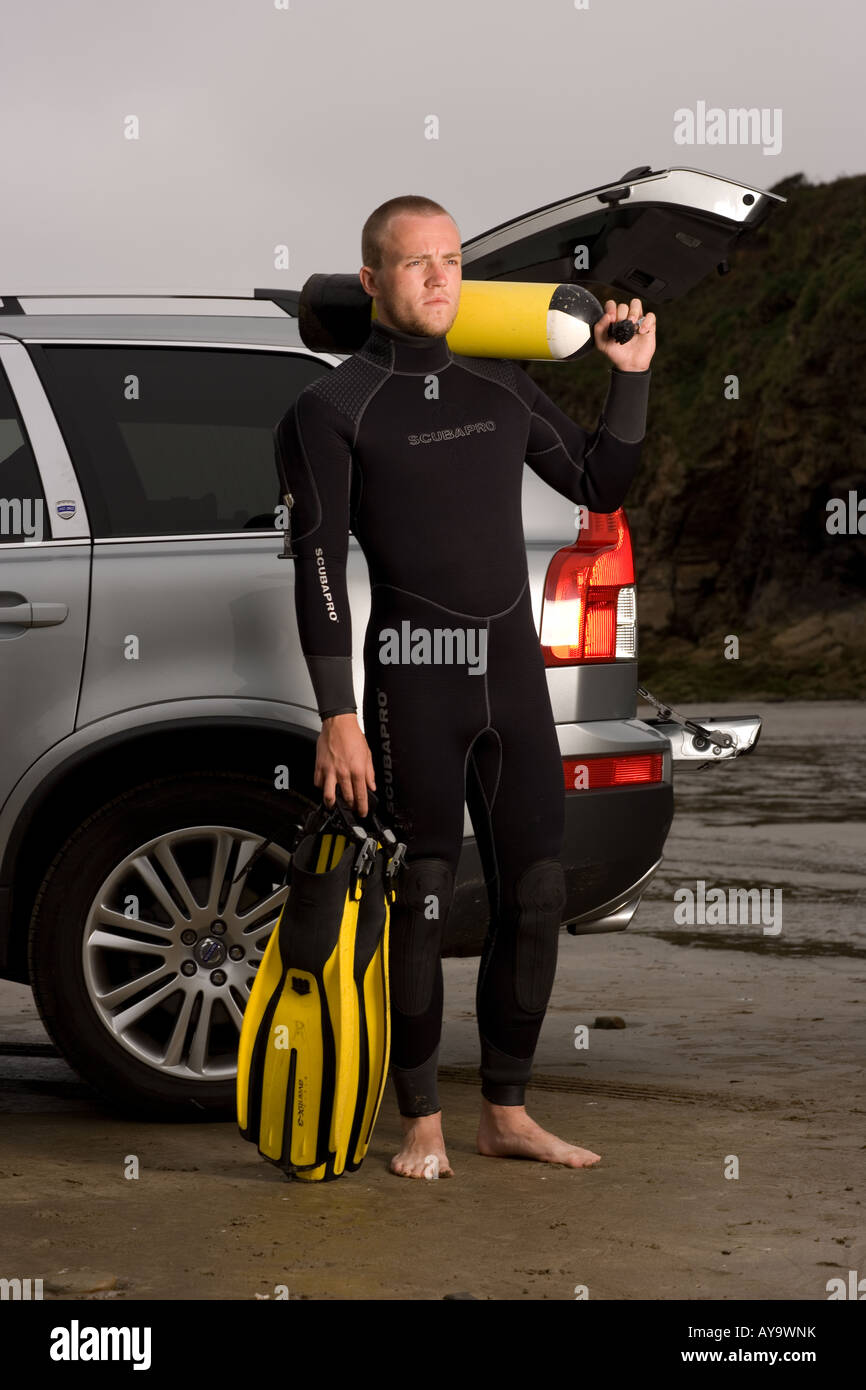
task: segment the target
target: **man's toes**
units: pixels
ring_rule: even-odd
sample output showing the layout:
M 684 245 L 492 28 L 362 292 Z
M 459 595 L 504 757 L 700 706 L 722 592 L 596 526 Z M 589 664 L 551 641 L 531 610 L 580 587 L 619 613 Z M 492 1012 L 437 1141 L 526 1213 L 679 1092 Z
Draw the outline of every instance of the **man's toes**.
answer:
M 600 1161 L 600 1156 L 588 1152 L 577 1154 L 572 1162 L 572 1166 L 581 1167 L 586 1167 L 593 1166 Z

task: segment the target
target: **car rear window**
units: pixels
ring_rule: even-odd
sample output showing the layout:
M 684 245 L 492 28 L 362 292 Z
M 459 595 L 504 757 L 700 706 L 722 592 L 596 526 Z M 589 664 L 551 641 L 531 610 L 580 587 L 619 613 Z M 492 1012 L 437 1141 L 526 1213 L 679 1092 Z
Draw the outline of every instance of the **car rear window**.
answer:
M 217 533 L 272 528 L 280 493 L 274 457 L 273 430 L 302 388 L 330 368 L 319 360 L 286 352 L 116 344 L 99 346 L 46 344 L 33 356 L 47 365 L 42 378 L 56 410 L 79 477 L 95 537 L 136 537 Z

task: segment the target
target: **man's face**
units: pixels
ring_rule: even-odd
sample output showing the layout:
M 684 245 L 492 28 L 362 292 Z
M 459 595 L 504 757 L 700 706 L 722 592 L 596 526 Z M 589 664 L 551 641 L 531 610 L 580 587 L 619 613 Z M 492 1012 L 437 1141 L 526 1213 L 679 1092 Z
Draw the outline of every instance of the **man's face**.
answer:
M 457 315 L 461 284 L 461 255 L 459 230 L 448 215 L 424 215 L 401 213 L 391 219 L 384 243 L 382 268 L 377 273 L 363 266 L 360 276 L 364 289 L 376 299 L 377 320 L 401 330 L 422 335 L 443 336 L 449 331 Z

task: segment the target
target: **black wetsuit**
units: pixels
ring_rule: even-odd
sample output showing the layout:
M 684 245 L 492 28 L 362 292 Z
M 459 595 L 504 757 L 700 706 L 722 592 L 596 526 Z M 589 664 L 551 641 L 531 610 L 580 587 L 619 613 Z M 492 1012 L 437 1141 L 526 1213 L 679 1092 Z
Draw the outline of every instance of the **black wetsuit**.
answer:
M 372 754 L 381 809 L 408 849 L 391 917 L 392 1072 L 401 1114 L 420 1115 L 438 1111 L 436 1073 L 442 1014 L 441 941 L 463 837 L 464 798 L 469 808 L 485 872 L 492 917 L 478 977 L 477 1003 L 483 1095 L 496 1104 L 521 1104 L 553 980 L 565 890 L 560 858 L 564 825 L 564 778 L 539 641 L 532 614 L 521 504 L 523 461 L 558 492 L 595 512 L 610 512 L 620 506 L 640 458 L 650 373 L 612 372 L 602 419 L 591 435 L 565 415 L 515 362 L 452 355 L 445 338 L 408 334 L 375 321 L 361 350 L 305 388 L 275 430 L 276 456 L 292 498 L 291 521 L 298 629 L 322 717 L 355 709 L 345 569 L 350 528 L 366 556 L 371 586 L 371 612 L 364 645 L 364 732 Z

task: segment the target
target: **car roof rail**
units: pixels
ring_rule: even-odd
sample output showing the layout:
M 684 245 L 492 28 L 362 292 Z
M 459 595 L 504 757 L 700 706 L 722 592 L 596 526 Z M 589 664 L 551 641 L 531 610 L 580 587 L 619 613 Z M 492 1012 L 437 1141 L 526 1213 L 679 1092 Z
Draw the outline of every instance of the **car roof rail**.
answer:
M 176 299 L 211 301 L 241 300 L 271 302 L 289 316 L 297 319 L 299 310 L 300 290 L 254 288 L 252 292 L 199 294 L 180 291 L 166 292 L 154 291 L 138 292 L 132 291 L 104 293 L 78 290 L 58 293 L 24 294 L 0 294 L 0 315 L 26 315 L 28 311 L 21 301 L 42 300 L 141 300 Z M 31 307 L 30 313 L 39 311 Z
M 290 291 L 279 289 L 270 289 L 254 288 L 253 293 L 253 298 L 270 300 L 279 305 L 285 312 L 293 317 L 297 318 L 299 313 L 299 303 L 302 291 L 296 290 Z

